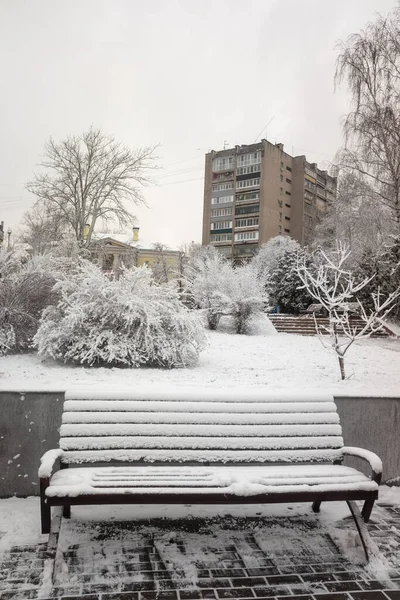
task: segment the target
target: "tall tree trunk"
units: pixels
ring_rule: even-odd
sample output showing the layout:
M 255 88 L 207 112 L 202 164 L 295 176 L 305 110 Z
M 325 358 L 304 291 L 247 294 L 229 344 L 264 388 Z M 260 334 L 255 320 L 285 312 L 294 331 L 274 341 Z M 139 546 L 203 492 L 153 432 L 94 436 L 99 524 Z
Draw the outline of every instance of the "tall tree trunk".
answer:
M 339 366 L 340 367 L 341 379 L 343 380 L 346 378 L 345 373 L 344 362 L 344 358 L 340 356 L 338 356 Z

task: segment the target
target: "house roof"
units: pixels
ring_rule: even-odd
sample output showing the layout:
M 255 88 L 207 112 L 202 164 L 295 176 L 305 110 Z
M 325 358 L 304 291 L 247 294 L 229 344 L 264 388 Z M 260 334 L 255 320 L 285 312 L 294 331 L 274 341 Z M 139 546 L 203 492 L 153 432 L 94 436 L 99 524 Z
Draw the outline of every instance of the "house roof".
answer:
M 97 241 L 108 239 L 117 242 L 136 248 L 144 250 L 154 250 L 157 242 L 153 242 L 148 240 L 142 239 L 135 241 L 132 238 L 132 233 L 115 233 L 95 232 L 93 235 L 93 239 Z M 171 251 L 178 251 L 178 248 L 174 247 L 166 246 L 165 249 Z

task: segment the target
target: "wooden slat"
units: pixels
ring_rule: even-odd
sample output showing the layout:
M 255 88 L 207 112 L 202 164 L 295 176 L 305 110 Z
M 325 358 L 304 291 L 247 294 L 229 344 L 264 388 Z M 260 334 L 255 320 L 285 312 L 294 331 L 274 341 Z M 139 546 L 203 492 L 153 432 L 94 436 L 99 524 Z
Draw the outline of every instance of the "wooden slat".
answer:
M 227 450 L 231 449 L 238 450 L 275 450 L 321 448 L 338 448 L 343 446 L 343 440 L 341 436 L 288 437 L 242 437 L 238 438 L 224 437 L 220 438 L 198 437 L 133 436 L 119 437 L 109 436 L 105 437 L 68 437 L 60 439 L 60 447 L 64 450 L 86 450 L 127 449 L 189 449 L 202 450 L 206 454 L 208 450 L 217 449 Z
M 243 403 L 262 402 L 260 403 L 277 402 L 333 402 L 333 397 L 331 393 L 320 390 L 308 391 L 297 390 L 277 391 L 271 392 L 263 388 L 255 388 L 251 389 L 236 387 L 232 388 L 198 387 L 181 386 L 172 388 L 161 387 L 157 389 L 146 389 L 141 386 L 136 389 L 121 389 L 111 390 L 107 389 L 93 390 L 89 389 L 67 390 L 65 394 L 65 400 L 69 401 L 84 400 L 89 402 L 102 401 L 138 401 L 164 401 L 206 403 L 220 401 L 231 404 L 236 402 Z
M 184 424 L 133 424 L 122 423 L 112 424 L 62 424 L 60 431 L 61 438 L 74 437 L 129 436 L 153 436 L 178 437 L 182 436 L 189 437 L 254 437 L 303 437 L 340 436 L 342 432 L 339 424 L 319 424 L 317 428 L 314 424 L 294 424 L 258 425 Z M 136 417 L 133 413 L 132 420 Z
M 176 449 L 172 450 L 164 449 L 120 449 L 98 450 L 64 451 L 62 462 L 68 464 L 90 463 L 115 461 L 126 462 L 139 462 L 148 463 L 157 462 L 183 464 L 188 462 L 203 463 L 207 462 L 224 464 L 233 463 L 272 463 L 276 462 L 285 463 L 315 463 L 319 462 L 330 463 L 343 458 L 342 448 L 328 449 L 304 449 L 275 451 L 255 450 L 196 450 L 186 449 L 182 450 Z
M 79 401 L 69 400 L 64 403 L 64 411 L 82 411 L 86 412 L 95 411 L 115 411 L 122 412 L 126 411 L 149 412 L 183 412 L 199 414 L 206 413 L 257 413 L 261 414 L 276 413 L 336 413 L 336 406 L 333 401 L 317 402 L 298 402 L 294 401 L 288 402 L 238 402 L 234 403 L 224 402 L 218 402 L 150 401 L 123 401 L 119 400 L 103 401 Z
M 153 423 L 172 424 L 195 424 L 248 425 L 255 424 L 259 425 L 288 424 L 329 424 L 339 424 L 339 417 L 337 412 L 277 413 L 212 413 L 150 412 L 127 411 L 123 412 L 113 411 L 92 411 L 88 412 L 78 411 L 76 412 L 63 412 L 62 419 L 62 424 L 85 423 L 105 423 L 109 424 L 120 423 L 138 423 L 149 424 Z

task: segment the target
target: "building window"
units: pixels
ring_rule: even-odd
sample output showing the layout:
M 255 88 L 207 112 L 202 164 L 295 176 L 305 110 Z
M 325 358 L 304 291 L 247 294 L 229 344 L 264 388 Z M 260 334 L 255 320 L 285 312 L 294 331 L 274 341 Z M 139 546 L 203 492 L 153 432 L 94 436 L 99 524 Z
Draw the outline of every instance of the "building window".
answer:
M 232 221 L 217 221 L 219 222 L 215 222 L 211 223 L 211 230 L 227 229 L 231 229 L 232 227 Z
M 283 195 L 283 189 L 284 188 L 280 187 L 280 194 Z
M 281 208 L 283 205 L 283 201 L 279 199 L 278 200 L 278 204 Z
M 250 179 L 238 181 L 236 182 L 236 186 L 238 189 L 252 187 L 256 187 L 260 185 L 260 178 L 253 178 L 255 179 Z
M 214 172 L 232 170 L 234 169 L 234 158 L 235 157 L 231 156 L 229 157 L 225 157 L 215 158 L 213 161 L 212 165 L 212 169 Z
M 231 207 L 227 208 L 215 209 L 211 211 L 211 217 L 215 217 L 232 215 L 233 211 L 233 209 L 234 208 Z
M 286 168 L 289 172 L 292 172 L 292 167 L 291 169 L 288 165 Z
M 232 253 L 232 246 L 230 245 L 228 246 L 222 246 L 218 247 L 218 251 L 222 254 L 228 257 L 230 257 Z
M 286 181 L 289 185 L 290 184 L 292 183 L 291 179 L 287 178 L 286 177 Z
M 290 218 L 286 216 L 285 215 L 285 220 L 290 221 Z
M 279 233 L 282 233 L 282 225 L 279 225 Z
M 237 156 L 237 166 L 240 167 L 250 165 L 255 165 L 261 162 L 261 151 L 258 151 L 254 153 L 242 154 Z
M 259 236 L 259 232 L 257 231 L 252 231 L 248 232 L 244 232 L 236 233 L 234 235 L 234 241 L 235 241 L 258 240 Z
M 237 168 L 237 175 L 241 175 L 245 174 L 256 173 L 260 172 L 261 168 L 261 164 L 255 164 L 257 165 L 252 165 L 240 167 Z
M 228 182 L 213 184 L 212 187 L 212 191 L 222 191 L 229 190 L 233 189 L 233 181 Z
M 286 195 L 287 195 L 291 196 L 291 192 L 287 191 L 285 191 Z
M 228 195 L 230 196 L 212 197 L 211 202 L 211 204 L 215 205 L 216 204 L 233 203 L 233 195 Z
M 255 192 L 249 192 L 241 194 L 238 194 L 236 197 L 236 201 L 238 202 L 242 202 L 252 200 L 259 200 L 259 192 L 257 191 Z
M 235 221 L 235 228 L 250 227 L 258 226 L 259 224 L 259 220 L 258 216 L 253 218 L 249 218 L 237 219 Z
M 280 177 L 280 181 L 283 182 L 283 176 L 281 173 Z
M 290 230 L 285 228 L 284 230 L 286 233 L 290 233 Z
M 259 212 L 259 205 L 257 204 L 255 205 L 251 205 L 241 206 L 235 207 L 235 215 L 244 215 L 248 214 L 257 213 Z
M 279 213 L 279 220 L 282 221 L 283 214 L 281 213 Z
M 291 208 L 291 205 L 287 203 L 285 203 L 285 206 L 289 208 Z
M 212 234 L 210 237 L 210 241 L 213 242 L 231 241 L 232 239 L 232 233 L 226 233 L 222 234 Z

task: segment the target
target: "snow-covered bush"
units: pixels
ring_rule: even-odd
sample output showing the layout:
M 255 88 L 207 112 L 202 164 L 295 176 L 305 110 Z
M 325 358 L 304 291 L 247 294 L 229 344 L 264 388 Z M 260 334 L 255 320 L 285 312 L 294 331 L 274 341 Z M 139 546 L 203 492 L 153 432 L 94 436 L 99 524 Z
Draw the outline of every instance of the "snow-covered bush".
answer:
M 186 272 L 186 283 L 193 305 L 204 310 L 209 328 L 215 331 L 222 315 L 232 315 L 234 319 L 237 333 L 245 333 L 249 319 L 263 311 L 268 298 L 262 281 L 258 276 L 256 269 L 250 264 L 234 267 L 216 248 L 208 246 L 198 251 L 190 260 Z
M 204 310 L 208 326 L 212 330 L 216 329 L 222 315 L 231 313 L 231 303 L 229 298 L 226 294 L 226 281 L 230 278 L 232 271 L 232 267 L 222 255 L 213 247 L 209 246 L 198 251 L 195 255 L 191 257 L 185 271 L 185 281 L 186 291 L 193 307 L 199 308 Z
M 268 297 L 263 284 L 251 262 L 235 268 L 231 267 L 229 276 L 225 278 L 223 290 L 225 297 L 229 299 L 230 311 L 234 319 L 237 333 L 242 334 L 247 333 L 250 322 L 262 313 L 268 301 Z
M 373 299 L 373 294 L 377 294 L 379 288 L 382 294 L 387 295 L 392 293 L 400 287 L 400 236 L 390 238 L 390 242 L 381 253 L 375 254 L 370 251 L 364 252 L 354 274 L 360 279 L 370 278 L 370 282 L 360 291 L 359 298 L 363 303 L 366 308 L 371 310 L 374 308 Z M 397 298 L 391 312 L 391 318 L 396 321 L 400 322 L 400 298 Z
M 74 275 L 57 283 L 55 288 L 60 297 L 58 304 L 44 311 L 40 327 L 35 337 L 35 343 L 39 352 L 64 361 L 88 365 L 110 365 L 133 366 L 148 365 L 166 367 L 180 367 L 195 364 L 205 341 L 204 329 L 198 317 L 181 304 L 177 290 L 171 285 L 160 286 L 154 283 L 150 271 L 146 268 L 135 268 L 124 271 L 118 281 L 108 279 L 97 266 L 87 263 L 82 265 Z
M 39 326 L 39 320 L 43 309 L 54 301 L 53 288 L 55 281 L 51 273 L 35 269 L 25 254 L 15 251 L 10 252 L 0 251 L 0 356 L 12 352 L 21 352 L 29 350 L 34 336 Z
M 271 300 L 271 304 L 277 304 L 281 312 L 290 313 L 298 313 L 302 310 L 308 307 L 312 300 L 307 291 L 302 287 L 302 283 L 297 271 L 297 264 L 299 259 L 304 260 L 309 263 L 310 258 L 307 255 L 307 251 L 301 247 L 298 242 L 287 236 L 278 236 L 263 245 L 258 253 L 253 260 L 254 265 L 260 278 L 263 282 Z

